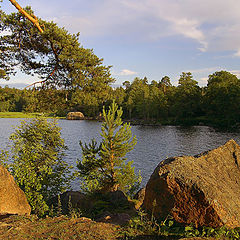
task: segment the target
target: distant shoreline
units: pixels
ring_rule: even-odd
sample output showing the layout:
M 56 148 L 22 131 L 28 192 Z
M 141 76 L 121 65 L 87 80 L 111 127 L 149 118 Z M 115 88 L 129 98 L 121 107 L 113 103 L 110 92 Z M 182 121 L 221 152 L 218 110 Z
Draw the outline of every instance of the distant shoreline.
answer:
M 227 126 L 221 122 L 216 120 L 217 119 L 210 119 L 203 117 L 198 118 L 178 119 L 168 119 L 160 121 L 155 120 L 129 119 L 123 119 L 123 121 L 129 123 L 133 126 L 151 126 L 155 127 L 166 126 L 181 126 L 185 127 L 198 126 L 206 126 L 211 127 L 222 130 L 232 130 L 236 131 L 240 130 L 240 124 L 230 125 L 232 126 Z M 66 117 L 60 117 L 55 115 L 51 113 L 34 113 L 14 112 L 0 112 L 0 118 L 31 118 L 40 117 L 47 118 L 62 119 L 66 119 Z M 97 121 L 101 121 L 101 120 L 94 118 L 87 117 L 83 120 Z
M 52 114 L 40 113 L 32 113 L 16 112 L 0 112 L 0 118 L 34 118 L 38 117 L 49 118 L 58 118 L 56 119 L 65 118 L 63 117 L 57 117 L 50 115 Z

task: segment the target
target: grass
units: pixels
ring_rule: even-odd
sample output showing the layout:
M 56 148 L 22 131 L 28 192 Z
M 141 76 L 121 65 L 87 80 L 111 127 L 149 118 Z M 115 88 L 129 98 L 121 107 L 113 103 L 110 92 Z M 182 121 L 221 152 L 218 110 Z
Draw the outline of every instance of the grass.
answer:
M 1 240 L 10 239 L 19 240 L 46 239 L 71 240 L 75 239 L 94 240 L 112 240 L 118 238 L 118 227 L 111 224 L 103 223 L 100 222 L 98 223 L 86 218 L 76 218 L 72 219 L 65 216 L 63 216 L 52 218 L 48 217 L 44 219 L 40 219 L 28 217 L 12 216 L 8 218 L 0 221 L 0 236 Z
M 174 236 L 170 234 L 160 235 L 156 234 L 150 226 L 142 225 L 142 228 L 149 231 L 142 231 L 132 226 L 131 229 L 131 234 L 123 227 L 114 224 L 92 221 L 91 219 L 83 217 L 79 218 L 73 218 L 65 216 L 40 218 L 40 219 L 34 215 L 28 216 L 16 216 L 13 215 L 6 218 L 0 218 L 0 239 L 3 240 L 33 240 L 31 239 L 40 240 L 48 239 L 51 240 L 119 240 L 177 240 L 175 239 L 186 240 L 183 236 Z M 192 240 L 217 240 L 214 238 L 209 237 L 205 238 L 195 238 L 189 235 L 188 238 Z M 226 240 L 229 239 L 221 236 L 217 239 Z M 230 238 L 235 240 L 240 238 Z
M 52 114 L 44 113 L 32 113 L 16 112 L 0 112 L 0 118 L 33 118 L 38 117 L 53 118 L 53 117 L 55 118 Z M 57 118 L 59 118 L 58 116 Z
M 15 112 L 0 112 L 0 118 L 32 118 L 37 116 L 41 116 L 41 114 L 37 113 L 31 113 Z

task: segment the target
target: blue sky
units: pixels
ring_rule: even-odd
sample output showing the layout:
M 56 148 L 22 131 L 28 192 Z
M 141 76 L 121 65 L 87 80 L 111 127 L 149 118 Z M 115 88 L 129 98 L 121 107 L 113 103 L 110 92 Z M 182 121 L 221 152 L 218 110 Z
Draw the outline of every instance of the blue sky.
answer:
M 240 0 L 234 0 L 119 0 L 40 0 L 17 0 L 22 7 L 30 5 L 38 16 L 45 20 L 52 20 L 73 33 L 80 32 L 80 41 L 84 47 L 93 49 L 96 55 L 104 59 L 104 65 L 112 65 L 112 75 L 116 80 L 116 84 L 120 84 L 126 80 L 132 81 L 136 77 L 147 77 L 149 81 L 154 80 L 158 81 L 165 75 L 169 76 L 173 84 L 177 85 L 180 74 L 188 71 L 192 72 L 194 79 L 198 81 L 200 86 L 206 86 L 208 75 L 220 70 L 230 71 L 240 77 L 240 69 L 239 65 L 240 55 Z M 31 77 L 19 74 L 6 83 L 30 83 L 34 81 Z M 3 11 L 9 12 L 17 11 L 8 0 L 4 0 L 1 4 Z

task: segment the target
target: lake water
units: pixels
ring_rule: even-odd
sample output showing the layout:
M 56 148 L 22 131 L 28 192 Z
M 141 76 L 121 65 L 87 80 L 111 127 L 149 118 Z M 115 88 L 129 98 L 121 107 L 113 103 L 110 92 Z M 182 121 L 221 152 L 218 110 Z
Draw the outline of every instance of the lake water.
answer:
M 210 127 L 202 126 L 187 127 L 167 126 L 154 127 L 148 126 L 132 126 L 132 131 L 133 135 L 136 135 L 138 141 L 134 150 L 127 155 L 128 159 L 134 161 L 134 166 L 137 171 L 140 170 L 143 178 L 142 185 L 145 185 L 158 163 L 168 157 L 184 155 L 194 155 L 199 153 L 220 146 L 232 138 L 240 144 L 240 133 L 230 132 L 219 132 Z M 80 121 L 58 120 L 59 125 L 61 128 L 62 135 L 68 148 L 66 152 L 65 160 L 74 166 L 76 166 L 76 160 L 81 158 L 81 150 L 79 144 L 79 140 L 86 142 L 90 141 L 93 138 L 100 140 L 99 132 L 100 132 L 101 123 L 96 121 Z M 6 148 L 9 141 L 8 139 L 10 135 L 14 130 L 14 127 L 18 126 L 23 119 L 12 119 L 0 118 L 0 148 Z M 73 188 L 77 190 L 77 184 L 75 181 Z

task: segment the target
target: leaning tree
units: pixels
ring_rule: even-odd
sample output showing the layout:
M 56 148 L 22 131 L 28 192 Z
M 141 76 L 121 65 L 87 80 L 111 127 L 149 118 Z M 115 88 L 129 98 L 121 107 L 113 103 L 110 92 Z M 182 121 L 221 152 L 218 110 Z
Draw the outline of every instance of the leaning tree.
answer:
M 99 88 L 104 89 L 108 87 L 114 80 L 111 76 L 110 71 L 111 66 L 103 66 L 103 59 L 99 58 L 94 54 L 93 50 L 84 48 L 79 42 L 79 33 L 75 34 L 71 34 L 64 28 L 57 27 L 57 23 L 45 21 L 39 18 L 35 17 L 34 13 L 30 7 L 22 9 L 16 1 L 9 0 L 19 11 L 16 13 L 6 14 L 1 11 L 0 30 L 9 33 L 0 36 L 0 70 L 0 77 L 6 78 L 16 72 L 17 68 L 27 74 L 36 75 L 42 80 L 38 81 L 44 86 L 52 86 L 63 87 L 67 89 L 71 89 L 76 88 L 89 91 L 94 91 Z

